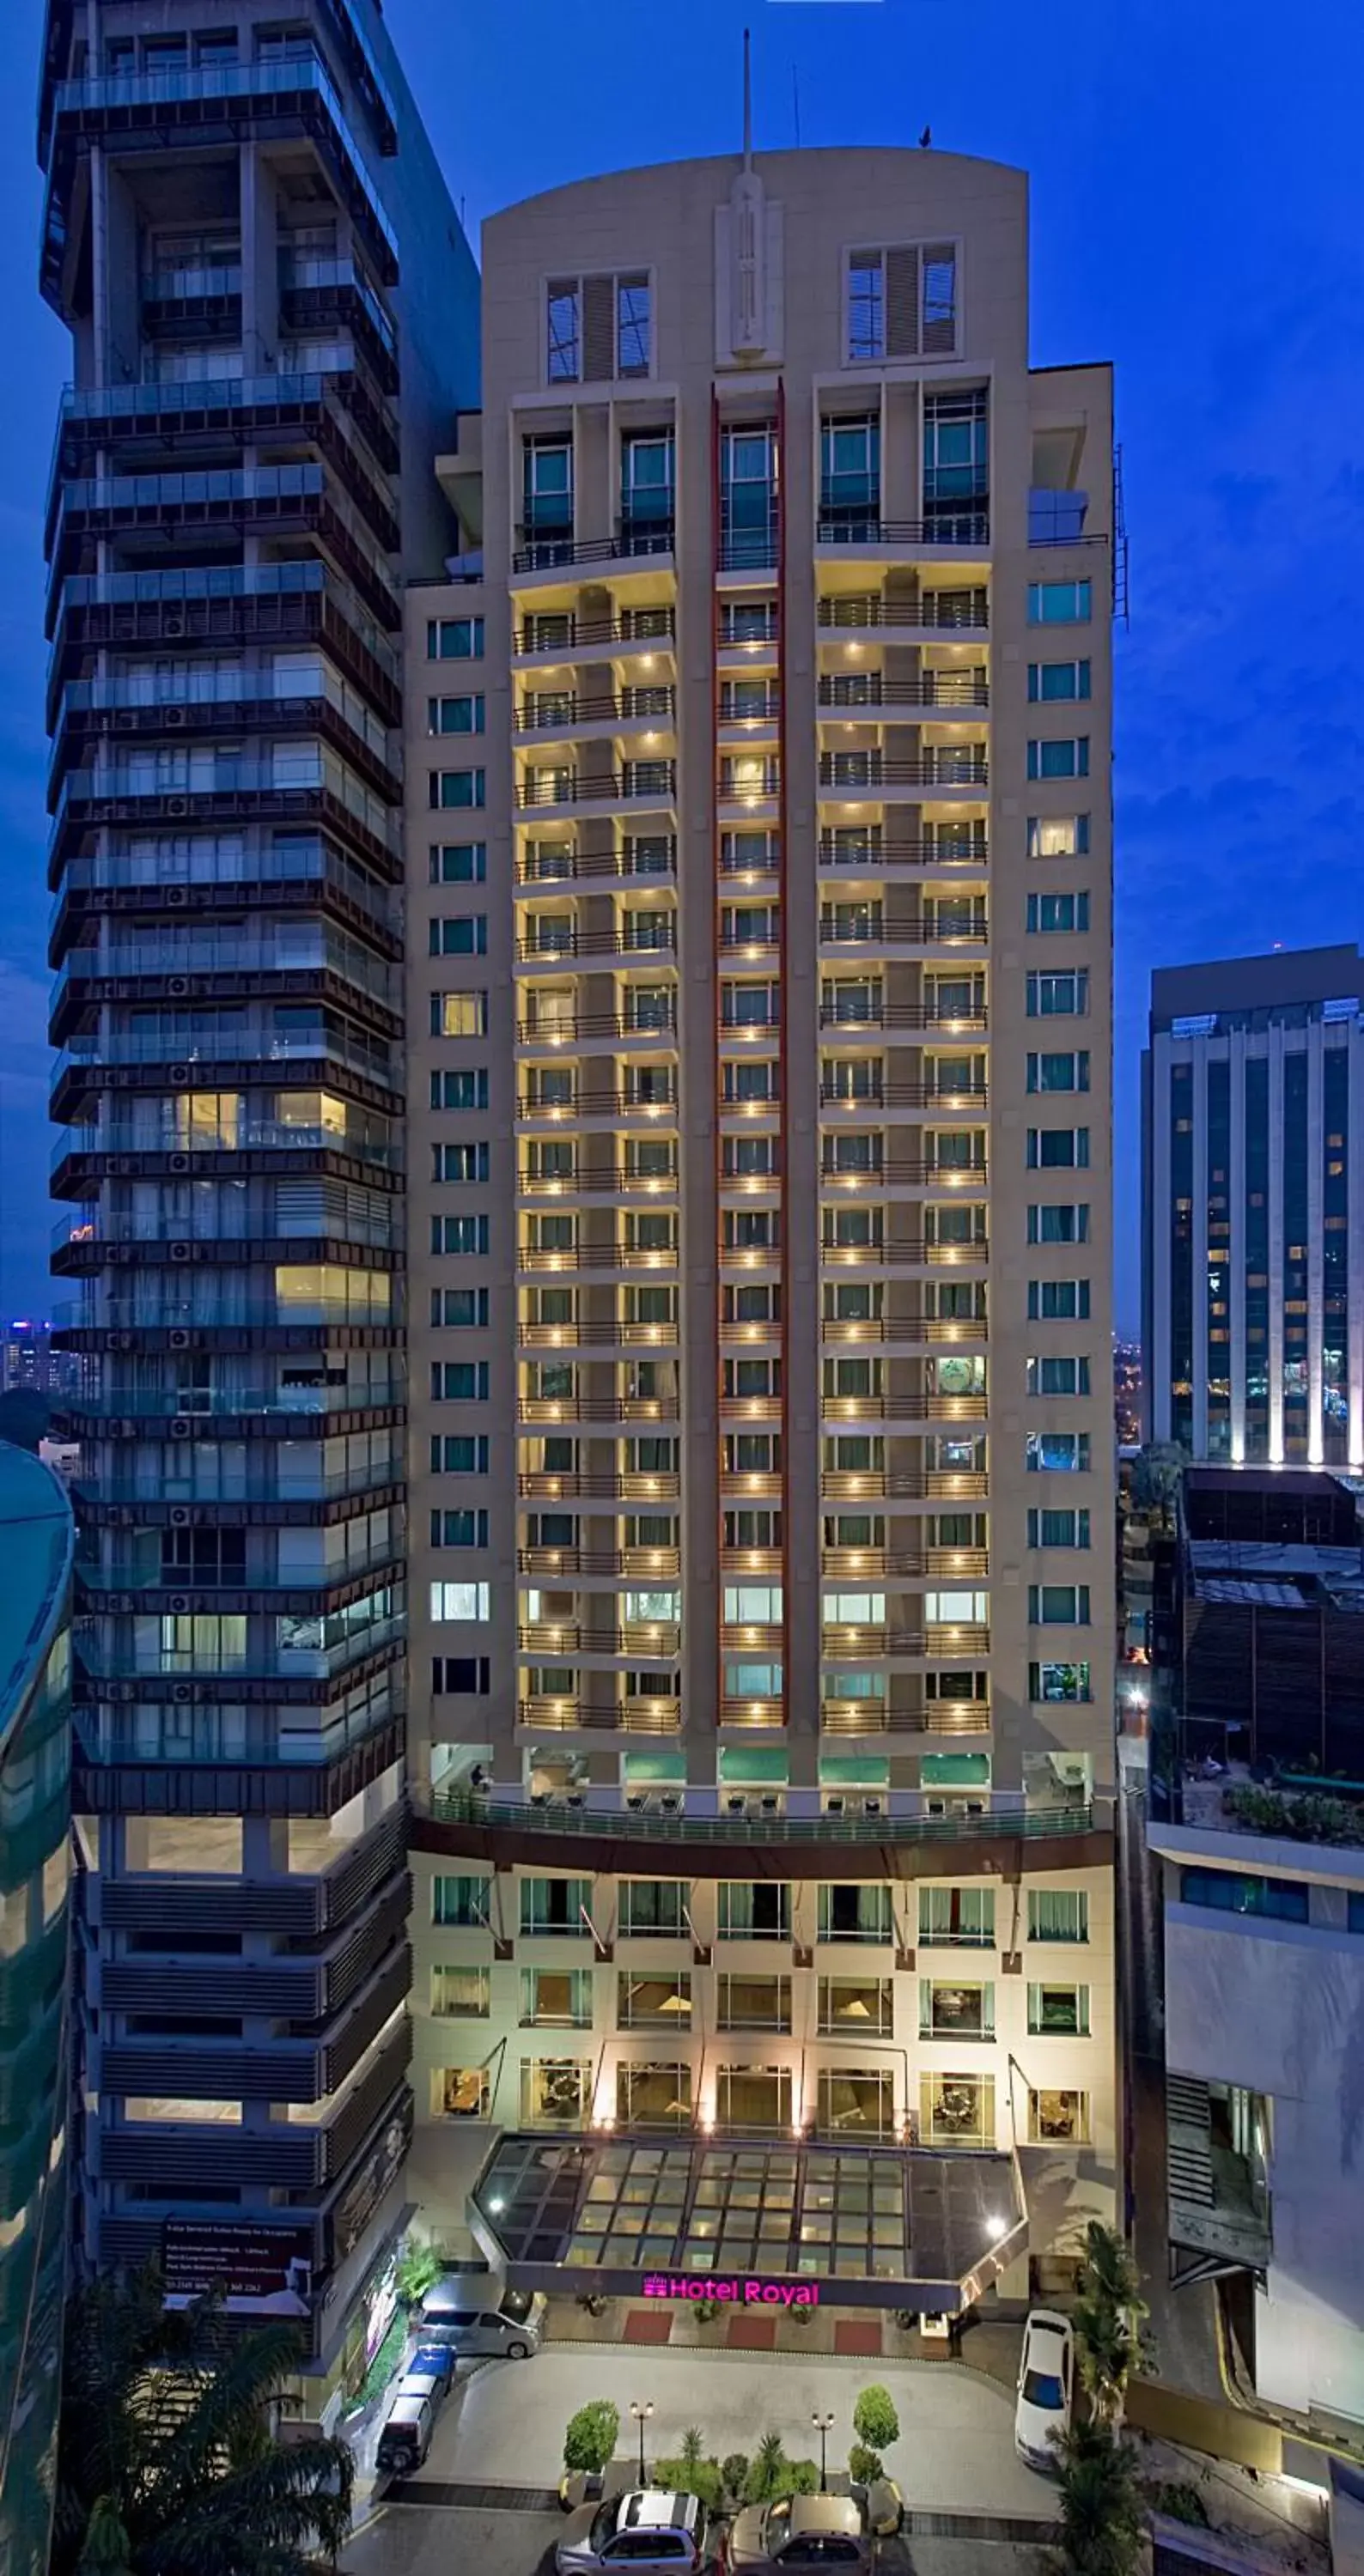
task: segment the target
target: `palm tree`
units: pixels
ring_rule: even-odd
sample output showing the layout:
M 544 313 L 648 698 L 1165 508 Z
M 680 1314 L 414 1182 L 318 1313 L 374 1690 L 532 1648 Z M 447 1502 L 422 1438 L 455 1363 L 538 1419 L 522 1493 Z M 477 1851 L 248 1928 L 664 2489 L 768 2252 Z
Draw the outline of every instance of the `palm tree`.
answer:
M 1142 2297 L 1140 2278 L 1133 2255 L 1118 2231 L 1093 2219 L 1087 2227 L 1085 2261 L 1086 2289 L 1115 2307 L 1127 2312 L 1136 2324 L 1149 2315 L 1149 2307 Z
M 232 2327 L 212 2300 L 167 2312 L 154 2266 L 125 2281 L 98 2279 L 75 2294 L 68 2308 L 52 2566 L 53 2576 L 306 2576 L 323 2552 L 334 2560 L 348 2529 L 353 2462 L 344 2442 L 316 2437 L 283 2444 L 273 2434 L 273 2406 L 300 2356 L 293 2329 L 272 2323 L 244 2333 Z
M 1074 2425 L 1059 2446 L 1061 2501 L 1061 2568 L 1066 2576 L 1133 2576 L 1140 2560 L 1144 2518 L 1131 2455 L 1107 2426 L 1095 2422 Z
M 1133 2371 L 1150 2365 L 1151 2342 L 1144 2326 L 1150 2308 L 1141 2295 L 1139 2274 L 1129 2250 L 1117 2232 L 1093 2220 L 1088 2227 L 1082 2291 L 1072 2315 L 1080 2375 L 1097 2417 L 1114 2426 L 1122 2420 L 1127 2383 Z

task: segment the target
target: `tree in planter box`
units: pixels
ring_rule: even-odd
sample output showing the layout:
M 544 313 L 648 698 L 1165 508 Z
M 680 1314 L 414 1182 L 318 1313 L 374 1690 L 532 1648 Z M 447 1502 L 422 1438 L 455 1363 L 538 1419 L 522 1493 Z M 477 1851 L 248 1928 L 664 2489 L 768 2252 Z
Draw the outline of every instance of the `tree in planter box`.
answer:
M 607 2466 L 614 2455 L 620 2424 L 619 2409 L 609 2400 L 593 2400 L 579 2408 L 569 2420 L 564 2437 L 564 2462 L 566 2472 L 599 2475 Z

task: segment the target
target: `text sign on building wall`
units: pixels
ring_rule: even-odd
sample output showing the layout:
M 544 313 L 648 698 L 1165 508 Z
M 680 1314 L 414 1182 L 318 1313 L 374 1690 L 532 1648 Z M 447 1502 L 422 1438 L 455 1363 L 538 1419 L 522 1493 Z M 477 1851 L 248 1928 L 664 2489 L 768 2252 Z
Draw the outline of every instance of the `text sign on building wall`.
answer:
M 816 2283 L 792 2283 L 747 2276 L 714 2277 L 704 2276 L 678 2276 L 652 2271 L 642 2276 L 642 2296 L 655 2298 L 788 2307 L 811 2307 L 819 2304 L 819 2291 Z

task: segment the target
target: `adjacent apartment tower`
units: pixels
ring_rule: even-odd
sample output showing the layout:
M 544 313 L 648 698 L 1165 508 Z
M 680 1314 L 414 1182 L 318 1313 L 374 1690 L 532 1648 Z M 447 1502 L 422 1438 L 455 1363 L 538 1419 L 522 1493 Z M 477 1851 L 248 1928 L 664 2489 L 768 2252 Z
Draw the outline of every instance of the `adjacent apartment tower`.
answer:
M 463 417 L 438 474 L 465 534 L 449 583 L 408 596 L 407 819 L 411 1359 L 424 1430 L 412 1457 L 416 2198 L 452 2243 L 492 2129 L 740 2141 L 1024 2151 L 1034 2256 L 1110 2189 L 1114 2166 L 1111 1868 L 1113 1598 L 1110 1301 L 1110 642 L 1114 541 L 1110 371 L 1028 366 L 1027 183 L 1015 170 L 926 152 L 854 149 L 684 162 L 569 186 L 511 209 L 485 227 L 483 414 Z M 799 2268 L 885 2275 L 853 2224 L 851 2253 L 808 2235 Z
M 1152 977 L 1149 1047 L 1143 1059 L 1144 1382 L 1147 1439 L 1178 1444 L 1196 1461 L 1364 1469 L 1364 1037 L 1360 958 L 1356 946 L 1344 945 L 1159 970 Z
M 298 2313 L 311 2351 L 304 2407 L 330 2422 L 377 2329 L 368 2297 L 402 2218 L 401 2166 L 410 2124 L 405 1815 L 401 605 L 403 575 L 441 568 L 451 531 L 429 461 L 454 407 L 477 388 L 477 275 L 372 0 L 47 0 L 40 115 L 43 291 L 72 329 L 75 383 L 62 403 L 48 508 L 55 1095 L 62 1347 L 84 1363 L 61 1427 L 80 1442 L 74 1780 L 80 1923 L 75 2014 L 83 2258 L 99 2267 L 163 2252 L 184 2287 L 215 2278 Z

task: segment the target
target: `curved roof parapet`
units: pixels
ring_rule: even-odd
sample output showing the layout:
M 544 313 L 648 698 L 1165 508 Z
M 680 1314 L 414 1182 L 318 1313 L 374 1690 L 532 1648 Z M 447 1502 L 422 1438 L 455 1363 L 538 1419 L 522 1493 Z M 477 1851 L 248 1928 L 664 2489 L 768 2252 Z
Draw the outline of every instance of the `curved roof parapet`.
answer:
M 31 1679 L 39 1672 L 64 1612 L 74 1553 L 74 1522 L 69 1498 L 57 1475 L 32 1453 L 0 1441 L 0 1546 L 4 1567 L 0 1588 L 0 1736 L 8 1735 Z

